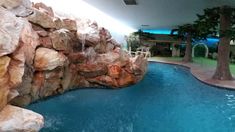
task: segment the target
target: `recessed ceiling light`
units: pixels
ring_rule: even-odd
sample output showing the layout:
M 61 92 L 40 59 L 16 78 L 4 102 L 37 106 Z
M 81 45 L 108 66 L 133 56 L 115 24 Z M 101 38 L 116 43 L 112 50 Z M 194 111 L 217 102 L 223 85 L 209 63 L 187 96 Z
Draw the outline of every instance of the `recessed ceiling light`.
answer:
M 137 4 L 136 0 L 123 0 L 126 5 L 137 5 Z
M 150 25 L 144 24 L 140 25 L 143 27 L 148 27 Z

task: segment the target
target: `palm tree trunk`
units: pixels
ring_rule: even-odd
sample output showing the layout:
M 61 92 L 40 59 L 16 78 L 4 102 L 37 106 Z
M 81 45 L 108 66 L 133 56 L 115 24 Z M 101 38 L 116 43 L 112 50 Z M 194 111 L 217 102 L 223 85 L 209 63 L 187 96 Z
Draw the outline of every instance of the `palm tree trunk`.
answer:
M 229 61 L 230 43 L 231 37 L 225 34 L 220 39 L 220 41 L 218 47 L 218 54 L 217 65 L 215 73 L 213 76 L 213 79 L 224 80 L 231 80 L 233 79 L 230 71 L 229 65 Z M 220 15 L 220 35 L 224 33 L 227 30 L 231 28 L 231 12 L 229 13 L 224 6 L 220 8 L 222 12 Z
M 183 59 L 184 62 L 192 62 L 192 45 L 191 40 L 192 38 L 190 33 L 188 33 L 187 38 L 186 42 L 187 40 L 185 55 Z

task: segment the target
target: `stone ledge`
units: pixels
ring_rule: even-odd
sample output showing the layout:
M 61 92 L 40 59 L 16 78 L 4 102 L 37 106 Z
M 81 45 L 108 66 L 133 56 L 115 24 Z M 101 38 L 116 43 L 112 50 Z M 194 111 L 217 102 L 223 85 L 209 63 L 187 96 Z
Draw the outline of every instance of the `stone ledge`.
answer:
M 150 59 L 147 61 L 152 62 L 156 62 L 168 64 L 171 64 L 183 66 L 189 68 L 191 73 L 195 78 L 204 83 L 209 85 L 221 88 L 230 89 L 235 90 L 235 80 L 226 81 L 220 80 L 216 80 L 212 79 L 212 77 L 214 72 L 215 71 L 210 69 L 206 69 L 198 65 L 197 65 L 190 63 L 178 62 L 170 61 L 166 61 Z
M 40 130 L 43 126 L 44 125 L 44 121 L 43 116 L 32 111 L 18 107 L 10 105 L 7 105 L 0 113 L 0 132 L 36 132 Z

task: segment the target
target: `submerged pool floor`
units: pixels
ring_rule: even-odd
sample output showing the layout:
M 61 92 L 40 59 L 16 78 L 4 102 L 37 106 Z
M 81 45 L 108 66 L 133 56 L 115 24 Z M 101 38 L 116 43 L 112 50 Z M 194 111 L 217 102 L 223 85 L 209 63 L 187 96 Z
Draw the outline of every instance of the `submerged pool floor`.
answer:
M 45 119 L 45 128 L 42 129 L 42 132 L 235 132 L 235 91 L 215 88 L 204 84 L 195 79 L 187 69 L 179 66 L 157 63 L 150 63 L 148 67 L 148 71 L 144 79 L 138 84 L 122 89 L 115 90 L 101 89 L 86 89 L 71 91 L 59 96 L 54 97 L 37 103 L 32 104 L 26 108 L 28 108 L 43 115 Z

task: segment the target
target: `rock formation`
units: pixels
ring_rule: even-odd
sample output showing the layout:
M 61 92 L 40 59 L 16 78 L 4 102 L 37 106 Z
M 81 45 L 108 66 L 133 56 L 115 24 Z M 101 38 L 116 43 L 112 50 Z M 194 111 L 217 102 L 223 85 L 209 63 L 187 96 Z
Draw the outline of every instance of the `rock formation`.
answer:
M 21 108 L 9 105 L 7 105 L 0 113 L 0 131 L 3 132 L 35 132 L 39 130 L 43 127 L 44 121 L 42 116 L 34 112 Z
M 55 16 L 53 10 L 49 7 L 42 3 L 38 3 L 31 5 L 28 0 L 4 0 L 0 2 L 0 13 L 1 17 L 0 24 L 0 105 L 0 111 L 9 103 L 20 106 L 24 106 L 34 101 L 50 96 L 63 93 L 65 91 L 76 88 L 96 87 L 119 88 L 127 86 L 136 83 L 142 79 L 146 71 L 147 61 L 143 56 L 130 57 L 112 37 L 107 29 L 98 26 L 96 22 L 88 20 L 83 20 L 63 19 Z

